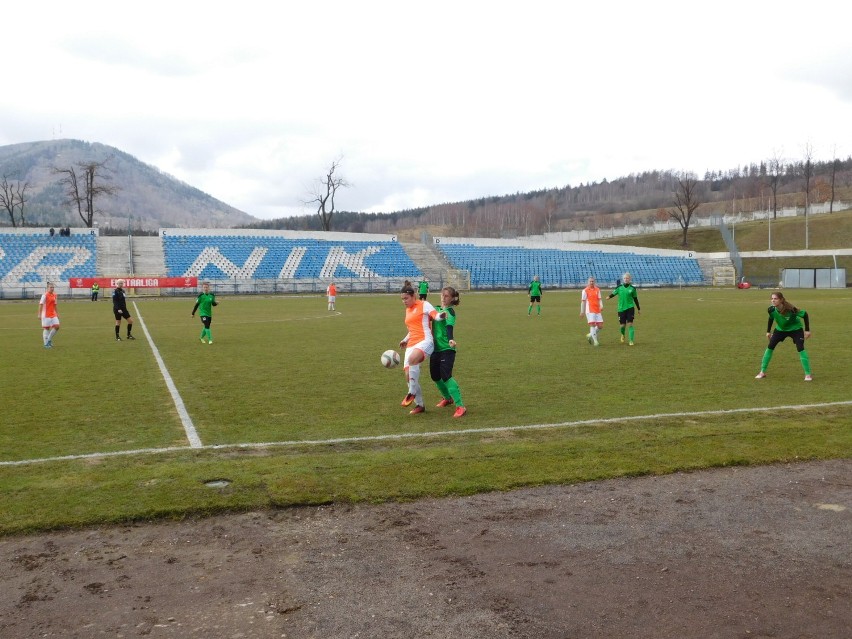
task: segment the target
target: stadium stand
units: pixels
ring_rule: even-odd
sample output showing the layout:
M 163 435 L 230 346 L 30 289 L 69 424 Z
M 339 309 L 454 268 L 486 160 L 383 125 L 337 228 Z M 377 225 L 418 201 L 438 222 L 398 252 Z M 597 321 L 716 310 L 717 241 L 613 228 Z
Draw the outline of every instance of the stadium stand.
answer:
M 248 232 L 208 231 L 188 231 L 176 229 L 161 229 L 167 274 L 171 277 L 196 277 L 211 281 L 229 279 L 266 279 L 415 278 L 420 276 L 420 270 L 393 236 L 344 233 L 315 234 L 281 231 L 270 231 L 260 235 Z
M 582 287 L 591 274 L 603 285 L 615 284 L 624 272 L 631 272 L 635 284 L 643 286 L 677 286 L 706 284 L 698 260 L 687 255 L 642 254 L 617 250 L 590 249 L 589 245 L 531 246 L 518 243 L 462 240 L 455 238 L 437 238 L 436 246 L 454 268 L 470 271 L 471 286 L 475 288 L 525 288 L 535 275 L 539 275 L 549 288 Z
M 0 231 L 0 284 L 9 287 L 42 284 L 47 281 L 66 282 L 71 278 L 96 276 L 97 236 L 91 233 L 71 231 L 70 236 L 54 235 L 43 229 L 39 229 L 35 232 L 28 229 L 24 231 Z

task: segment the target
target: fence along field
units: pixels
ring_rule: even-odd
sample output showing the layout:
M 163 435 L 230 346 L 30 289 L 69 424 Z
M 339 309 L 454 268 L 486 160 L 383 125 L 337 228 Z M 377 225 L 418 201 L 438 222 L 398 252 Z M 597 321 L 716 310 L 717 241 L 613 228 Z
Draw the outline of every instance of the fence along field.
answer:
M 199 343 L 200 323 L 190 316 L 193 299 L 137 300 L 136 342 L 115 342 L 109 302 L 60 301 L 61 328 L 52 350 L 42 349 L 35 303 L 0 304 L 0 343 L 3 353 L 4 425 L 0 432 L 0 531 L 291 503 L 318 503 L 329 500 L 402 498 L 717 465 L 813 457 L 850 456 L 849 370 L 852 358 L 846 337 L 847 291 L 789 291 L 791 301 L 811 312 L 814 336 L 808 343 L 816 381 L 807 385 L 790 341 L 779 346 L 766 380 L 753 380 L 763 351 L 768 291 L 702 290 L 640 290 L 642 313 L 637 320 L 635 348 L 619 344 L 615 306 L 606 304 L 601 347 L 587 345 L 577 292 L 545 292 L 542 318 L 528 317 L 525 293 L 463 294 L 459 314 L 456 374 L 470 412 L 460 421 L 434 405 L 440 398 L 425 369 L 422 377 L 428 412 L 412 417 L 399 403 L 405 392 L 402 370 L 384 370 L 378 356 L 404 337 L 403 307 L 397 295 L 339 297 L 336 313 L 327 312 L 324 297 L 221 297 L 215 310 L 212 347 Z M 185 429 L 142 328 L 143 321 L 204 448 L 191 450 Z M 227 489 L 212 490 L 203 483 L 216 477 L 230 480 Z M 90 457 L 13 465 L 8 463 L 77 455 Z M 535 427 L 563 425 L 502 432 L 503 427 Z M 110 458 L 98 454 L 144 451 Z M 77 488 L 69 502 L 68 486 Z

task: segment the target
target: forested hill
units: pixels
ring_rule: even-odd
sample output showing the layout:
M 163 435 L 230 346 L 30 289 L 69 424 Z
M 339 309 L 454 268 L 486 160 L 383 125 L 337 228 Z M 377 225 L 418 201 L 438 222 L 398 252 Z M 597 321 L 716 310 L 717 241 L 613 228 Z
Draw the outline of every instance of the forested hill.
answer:
M 485 197 L 470 201 L 438 204 L 426 207 L 389 213 L 373 214 L 343 211 L 335 213 L 332 222 L 332 230 L 354 232 L 395 233 L 421 228 L 436 227 L 446 234 L 473 237 L 495 237 L 525 235 L 554 231 L 617 226 L 629 222 L 646 222 L 668 219 L 667 209 L 674 207 L 674 193 L 683 174 L 675 171 L 649 171 L 612 180 L 502 196 Z M 785 163 L 777 159 L 723 171 L 708 171 L 704 176 L 696 176 L 701 205 L 695 215 L 708 215 L 799 206 L 804 206 L 806 174 L 810 172 L 808 194 L 811 203 L 852 199 L 852 158 L 823 162 L 811 162 L 809 169 L 804 161 Z M 253 228 L 304 230 L 320 230 L 320 221 L 317 215 L 261 221 L 247 226 Z
M 95 219 L 102 230 L 127 230 L 129 224 L 135 229 L 154 230 L 160 227 L 202 227 L 227 228 L 253 222 L 257 219 L 111 146 L 68 139 L 0 146 L 0 176 L 10 188 L 26 184 L 24 215 L 26 225 L 82 226 L 83 222 L 68 201 L 61 179 L 54 169 L 76 168 L 85 163 L 104 163 L 104 169 L 97 184 L 114 188 L 114 194 L 95 197 Z M 0 210 L 3 225 L 11 225 L 8 210 Z

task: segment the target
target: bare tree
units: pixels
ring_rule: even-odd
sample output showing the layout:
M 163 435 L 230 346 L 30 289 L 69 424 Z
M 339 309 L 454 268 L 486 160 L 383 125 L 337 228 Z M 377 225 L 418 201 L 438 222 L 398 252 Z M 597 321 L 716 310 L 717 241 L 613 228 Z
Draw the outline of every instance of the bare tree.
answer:
M 809 228 L 808 228 L 810 201 L 810 193 L 811 179 L 813 175 L 813 149 L 811 144 L 807 143 L 804 148 L 803 177 L 804 183 L 805 213 L 805 249 L 809 249 Z
M 777 219 L 777 193 L 784 167 L 783 164 L 783 159 L 778 151 L 773 151 L 773 154 L 768 161 L 768 178 L 770 187 L 772 194 L 772 203 L 773 219 Z
M 338 158 L 337 160 L 333 161 L 325 176 L 317 181 L 310 199 L 303 201 L 304 204 L 317 204 L 317 213 L 320 219 L 321 224 L 323 231 L 330 231 L 333 216 L 335 212 L 335 197 L 338 189 L 350 186 L 348 182 L 343 178 L 339 176 L 335 176 L 335 172 L 339 169 L 342 158 Z
M 669 214 L 670 218 L 676 220 L 682 228 L 683 235 L 682 246 L 688 248 L 688 231 L 693 214 L 700 204 L 699 197 L 699 183 L 695 175 L 691 173 L 684 173 L 678 180 L 678 186 L 675 192 L 675 208 L 669 210 Z
M 92 228 L 95 213 L 101 212 L 96 209 L 95 202 L 98 197 L 105 195 L 113 195 L 118 191 L 117 187 L 102 183 L 108 181 L 111 176 L 107 163 L 110 157 L 100 162 L 80 162 L 76 167 L 64 168 L 53 167 L 53 172 L 63 176 L 60 181 L 64 188 L 68 203 L 75 208 L 80 218 L 87 228 Z
M 26 195 L 26 191 L 29 187 L 29 183 L 17 181 L 15 184 L 9 182 L 8 177 L 4 174 L 0 188 L 0 204 L 6 211 L 10 217 L 10 220 L 13 227 L 18 226 L 15 216 L 16 208 L 19 215 L 20 226 L 26 226 L 25 215 L 25 205 L 28 199 Z
M 836 156 L 836 147 L 833 147 L 833 153 L 830 174 L 830 208 L 829 213 L 833 215 L 833 207 L 835 199 L 835 191 L 836 175 L 839 161 Z

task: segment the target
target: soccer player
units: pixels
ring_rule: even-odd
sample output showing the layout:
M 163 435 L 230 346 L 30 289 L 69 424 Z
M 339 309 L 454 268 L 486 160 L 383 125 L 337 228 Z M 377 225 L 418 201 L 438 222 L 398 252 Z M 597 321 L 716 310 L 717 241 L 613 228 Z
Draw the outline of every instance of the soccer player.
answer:
M 621 282 L 606 299 L 609 299 L 618 296 L 618 305 L 617 309 L 619 318 L 621 336 L 620 341 L 625 343 L 625 332 L 627 335 L 629 346 L 634 346 L 634 336 L 635 334 L 633 324 L 636 313 L 641 314 L 637 292 L 637 290 L 632 284 L 632 277 L 630 273 L 624 273 Z
M 409 333 L 399 342 L 400 348 L 405 348 L 404 365 L 408 387 L 408 391 L 400 405 L 408 406 L 415 401 L 415 406 L 409 413 L 413 415 L 425 412 L 425 408 L 422 393 L 422 388 L 419 382 L 420 370 L 420 364 L 434 352 L 434 341 L 430 325 L 431 319 L 445 319 L 428 301 L 416 299 L 414 289 L 410 281 L 406 280 L 401 290 L 401 299 L 406 308 L 405 321 Z
M 428 279 L 424 277 L 424 279 L 418 283 L 418 292 L 419 300 L 424 301 L 426 300 L 428 295 L 429 287 Z
M 790 336 L 795 345 L 805 374 L 804 381 L 812 381 L 812 377 L 808 353 L 805 349 L 805 340 L 811 337 L 808 313 L 804 309 L 799 309 L 786 300 L 783 294 L 779 292 L 772 292 L 771 297 L 771 305 L 768 309 L 768 319 L 766 336 L 769 342 L 762 359 L 760 372 L 756 375 L 755 379 L 762 379 L 766 377 L 766 371 L 774 352 L 775 347 Z M 777 328 L 772 331 L 773 322 Z
M 580 317 L 585 315 L 590 331 L 586 336 L 589 343 L 595 346 L 599 345 L 597 335 L 603 326 L 602 310 L 603 306 L 603 301 L 602 294 L 599 287 L 597 286 L 595 277 L 590 276 L 587 283 L 587 287 L 583 289 L 581 296 Z
M 452 287 L 446 286 L 441 291 L 441 305 L 436 311 L 444 313 L 445 319 L 432 321 L 432 331 L 435 344 L 435 349 L 430 358 L 430 374 L 432 379 L 436 384 L 443 398 L 436 406 L 440 408 L 455 404 L 456 408 L 453 417 L 458 418 L 466 415 L 466 409 L 463 402 L 459 386 L 453 376 L 453 370 L 456 353 L 456 342 L 454 338 L 454 328 L 456 320 L 456 314 L 453 307 L 460 304 L 460 297 L 458 291 Z
M 135 340 L 131 333 L 132 329 L 133 321 L 132 317 L 127 309 L 125 293 L 123 287 L 126 282 L 122 279 L 118 279 L 112 295 L 113 309 L 115 320 L 115 341 L 121 341 L 120 333 L 121 321 L 123 319 L 127 320 L 126 334 L 127 340 Z
M 52 339 L 60 328 L 60 322 L 57 309 L 57 297 L 55 293 L 55 286 L 53 282 L 48 281 L 46 284 L 46 290 L 40 299 L 38 312 L 37 316 L 41 319 L 41 323 L 43 331 L 43 342 L 44 348 L 53 348 Z
M 334 282 L 331 282 L 327 288 L 328 310 L 331 311 L 335 311 L 335 306 L 336 296 L 337 290 Z
M 539 276 L 535 275 L 528 287 L 528 291 L 530 296 L 530 303 L 528 309 L 528 316 L 531 316 L 531 312 L 534 304 L 537 304 L 537 315 L 541 317 L 541 298 L 543 291 Z
M 202 291 L 198 296 L 192 312 L 192 318 L 198 310 L 203 327 L 200 337 L 201 343 L 205 343 L 205 337 L 208 339 L 207 344 L 212 346 L 213 340 L 210 328 L 212 321 L 212 307 L 218 305 L 215 299 L 215 294 L 210 292 L 210 287 L 209 282 L 202 282 Z

